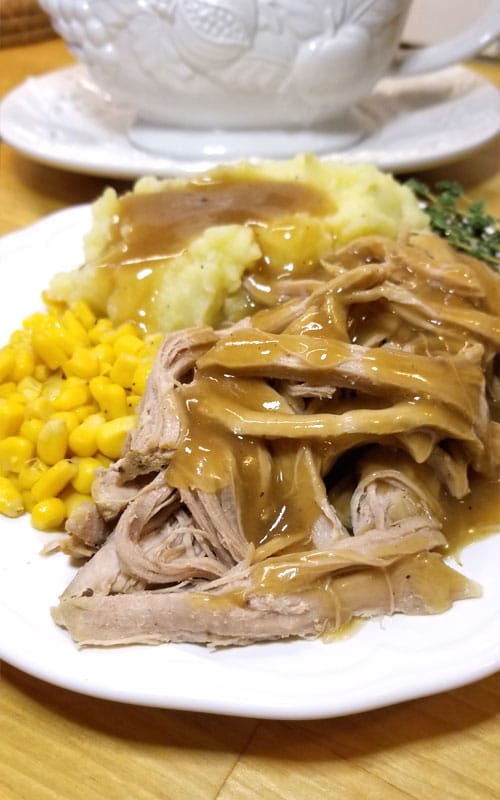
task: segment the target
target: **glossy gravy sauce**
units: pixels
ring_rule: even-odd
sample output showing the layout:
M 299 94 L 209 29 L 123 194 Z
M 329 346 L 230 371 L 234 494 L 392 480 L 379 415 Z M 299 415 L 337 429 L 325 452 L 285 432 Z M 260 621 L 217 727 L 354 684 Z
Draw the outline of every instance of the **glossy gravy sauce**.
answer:
M 470 486 L 471 490 L 469 494 L 461 500 L 457 500 L 448 496 L 443 500 L 443 510 L 444 514 L 443 531 L 448 541 L 447 551 L 459 558 L 462 550 L 467 544 L 484 538 L 500 529 L 500 478 L 490 479 L 476 475 L 471 480 Z
M 228 224 L 265 225 L 297 212 L 307 212 L 313 215 L 322 215 L 332 210 L 332 201 L 325 193 L 308 184 L 290 181 L 238 180 L 227 180 L 197 183 L 193 182 L 185 186 L 152 193 L 129 193 L 121 197 L 119 211 L 113 222 L 112 240 L 103 257 L 103 264 L 111 267 L 153 261 L 182 252 L 190 241 L 209 227 Z
M 268 412 L 272 418 L 289 411 L 285 400 L 266 381 L 255 378 L 244 378 L 212 371 L 208 373 L 199 372 L 193 382 L 179 388 L 184 407 L 183 434 L 182 443 L 176 451 L 167 470 L 167 482 L 180 489 L 189 488 L 213 493 L 234 485 L 236 504 L 246 538 L 257 547 L 267 546 L 269 556 L 274 549 L 272 541 L 281 552 L 308 551 L 311 546 L 311 532 L 320 514 L 320 501 L 313 500 L 319 495 L 314 483 L 312 464 L 315 458 L 322 458 L 322 447 L 334 447 L 322 442 L 300 448 L 294 440 L 257 438 L 232 433 L 230 426 L 237 426 L 239 409 L 246 414 Z M 476 476 L 471 480 L 471 493 L 460 501 L 445 495 L 442 499 L 444 531 L 449 543 L 448 552 L 457 553 L 466 544 L 500 527 L 500 482 Z
M 278 234 L 278 228 L 285 227 L 284 236 L 293 237 L 295 214 L 304 213 L 314 216 L 323 215 L 333 210 L 332 200 L 323 191 L 304 183 L 288 181 L 245 180 L 225 179 L 223 174 L 218 181 L 195 183 L 154 193 L 128 193 L 119 200 L 119 207 L 112 224 L 110 242 L 96 265 L 100 270 L 105 270 L 112 287 L 114 312 L 118 319 L 133 319 L 146 330 L 151 330 L 150 319 L 154 317 L 155 306 L 164 281 L 165 260 L 183 254 L 190 242 L 210 227 L 233 224 L 256 226 Z
M 268 443 L 263 439 L 237 435 L 210 417 L 210 408 L 215 410 L 219 416 L 234 415 L 238 402 L 251 409 L 276 413 L 284 411 L 282 398 L 265 382 L 257 379 L 237 379 L 230 375 L 206 376 L 199 375 L 193 383 L 179 389 L 183 396 L 187 414 L 182 444 L 175 452 L 166 473 L 168 483 L 177 488 L 194 488 L 213 493 L 233 484 L 242 526 L 247 540 L 257 547 L 273 541 L 277 537 L 281 538 L 280 546 L 308 547 L 310 532 L 319 514 L 319 507 L 309 499 L 315 494 L 307 454 L 292 441 L 279 439 Z

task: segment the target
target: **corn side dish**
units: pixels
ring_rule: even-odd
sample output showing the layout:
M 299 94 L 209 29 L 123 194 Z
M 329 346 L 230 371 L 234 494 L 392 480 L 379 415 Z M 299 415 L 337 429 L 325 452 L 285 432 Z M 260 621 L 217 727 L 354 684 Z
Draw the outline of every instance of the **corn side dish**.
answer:
M 29 316 L 0 351 L 0 513 L 13 518 L 29 511 L 33 527 L 42 530 L 54 530 L 62 527 L 76 505 L 90 498 L 94 469 L 98 466 L 106 466 L 119 456 L 126 436 L 136 422 L 135 410 L 144 390 L 146 380 L 161 338 L 160 334 L 145 334 L 134 322 L 114 326 L 108 318 L 97 318 L 87 303 L 81 300 L 69 305 L 46 300 L 46 311 Z

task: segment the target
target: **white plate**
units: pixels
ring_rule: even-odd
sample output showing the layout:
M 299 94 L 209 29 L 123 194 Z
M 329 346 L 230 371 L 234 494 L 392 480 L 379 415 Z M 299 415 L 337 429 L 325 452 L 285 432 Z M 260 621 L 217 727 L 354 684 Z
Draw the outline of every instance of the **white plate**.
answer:
M 32 530 L 27 520 L 1 520 L 0 525 L 0 657 L 23 670 L 49 682 L 90 695 L 121 701 L 169 708 L 186 709 L 256 717 L 302 719 L 349 714 L 449 689 L 488 676 L 500 668 L 500 582 L 497 577 L 500 560 L 500 533 L 466 548 L 460 570 L 483 585 L 484 595 L 480 599 L 461 601 L 445 614 L 429 617 L 394 617 L 366 623 L 351 635 L 326 644 L 320 641 L 265 644 L 214 652 L 196 645 L 135 646 L 123 648 L 77 650 L 68 634 L 52 622 L 49 610 L 71 578 L 74 571 L 63 554 L 44 557 L 38 553 L 49 536 Z M 77 266 L 81 260 L 81 237 L 90 224 L 89 207 L 78 207 L 55 214 L 27 229 L 0 239 L 0 262 L 10 284 L 2 299 L 1 340 L 5 340 L 22 318 L 40 306 L 39 294 L 54 271 Z
M 5 97 L 0 107 L 0 132 L 3 139 L 28 156 L 51 165 L 82 172 L 117 177 L 134 178 L 147 173 L 161 176 L 201 171 L 213 164 L 231 160 L 229 154 L 232 142 L 217 133 L 198 135 L 192 131 L 166 130 L 163 137 L 170 147 L 163 156 L 140 149 L 132 144 L 127 134 L 132 120 L 131 111 L 124 107 L 113 106 L 91 84 L 83 67 L 75 66 L 27 80 Z M 357 110 L 371 131 L 358 145 L 340 152 L 328 152 L 328 129 L 293 134 L 284 131 L 256 133 L 239 139 L 237 145 L 243 157 L 277 158 L 286 145 L 292 152 L 311 151 L 326 159 L 371 162 L 383 169 L 395 172 L 423 169 L 461 157 L 486 143 L 500 131 L 500 91 L 482 77 L 462 66 L 456 66 L 430 75 L 400 79 L 386 79 L 379 84 L 371 98 L 361 104 Z

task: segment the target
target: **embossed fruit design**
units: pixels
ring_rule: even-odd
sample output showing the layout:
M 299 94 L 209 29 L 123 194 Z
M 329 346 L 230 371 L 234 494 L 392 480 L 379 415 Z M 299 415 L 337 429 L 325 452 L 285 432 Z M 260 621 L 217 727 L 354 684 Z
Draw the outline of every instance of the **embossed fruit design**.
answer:
M 238 3 L 221 0 L 178 0 L 174 24 L 175 43 L 180 55 L 196 68 L 207 69 L 207 63 L 217 65 L 234 60 L 252 45 L 257 23 L 257 5 L 255 0 L 242 0 Z

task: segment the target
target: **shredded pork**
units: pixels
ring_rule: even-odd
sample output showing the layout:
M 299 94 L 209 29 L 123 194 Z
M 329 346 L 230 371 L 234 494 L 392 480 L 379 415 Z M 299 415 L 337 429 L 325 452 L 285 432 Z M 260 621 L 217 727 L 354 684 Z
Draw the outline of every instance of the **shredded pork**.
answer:
M 491 410 L 499 402 L 498 353 L 500 346 L 500 281 L 483 263 L 460 256 L 434 235 L 421 233 L 401 242 L 369 236 L 337 251 L 306 279 L 270 279 L 262 303 L 263 278 L 248 277 L 245 288 L 261 309 L 230 329 L 193 328 L 167 335 L 158 353 L 139 411 L 138 422 L 119 461 L 96 475 L 93 506 L 78 509 L 68 522 L 69 549 L 79 555 L 93 553 L 64 592 L 53 615 L 80 646 L 189 641 L 214 645 L 231 645 L 291 637 L 315 637 L 340 626 L 354 616 L 440 613 L 457 600 L 478 596 L 481 588 L 444 562 L 443 494 L 459 499 L 468 495 L 471 475 L 497 476 L 500 462 L 500 432 Z

